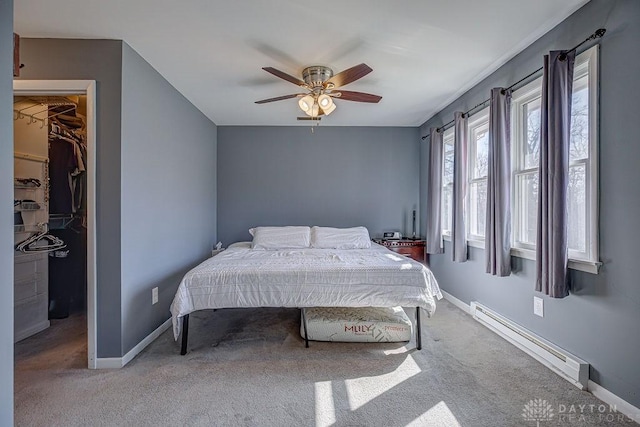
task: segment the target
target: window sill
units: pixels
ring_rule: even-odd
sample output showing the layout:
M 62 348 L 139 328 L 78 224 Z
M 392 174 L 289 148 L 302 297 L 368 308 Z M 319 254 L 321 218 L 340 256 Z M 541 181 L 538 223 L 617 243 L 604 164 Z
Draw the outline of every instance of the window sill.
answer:
M 593 274 L 598 274 L 600 267 L 602 264 L 601 262 L 597 262 L 582 260 L 569 259 L 568 268 Z M 536 253 L 534 250 L 530 250 L 518 248 L 511 248 L 511 256 L 518 257 L 535 261 L 536 257 Z
M 485 248 L 485 242 L 480 240 L 468 240 L 467 243 L 468 246 L 476 248 L 483 249 Z
M 484 241 L 478 240 L 467 240 L 467 246 L 473 247 L 475 248 L 484 249 L 485 247 Z M 449 242 L 453 241 L 452 240 L 450 235 L 443 235 L 443 240 Z
M 573 259 L 569 259 L 568 268 L 593 274 L 598 274 L 602 263 L 584 260 Z M 510 254 L 512 256 L 536 261 L 536 252 L 533 250 L 518 248 L 511 248 Z M 485 249 L 485 242 L 480 240 L 468 240 L 467 245 L 474 248 Z M 443 239 L 450 242 L 452 237 L 443 235 Z

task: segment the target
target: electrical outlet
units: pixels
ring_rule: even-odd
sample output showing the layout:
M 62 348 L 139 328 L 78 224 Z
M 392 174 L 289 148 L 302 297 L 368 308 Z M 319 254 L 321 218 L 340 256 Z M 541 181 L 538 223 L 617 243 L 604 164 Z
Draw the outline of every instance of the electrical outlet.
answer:
M 544 317 L 544 308 L 543 299 L 538 297 L 534 296 L 534 314 L 540 316 L 540 317 Z
M 158 287 L 154 287 L 153 289 L 152 287 L 152 305 L 158 303 Z

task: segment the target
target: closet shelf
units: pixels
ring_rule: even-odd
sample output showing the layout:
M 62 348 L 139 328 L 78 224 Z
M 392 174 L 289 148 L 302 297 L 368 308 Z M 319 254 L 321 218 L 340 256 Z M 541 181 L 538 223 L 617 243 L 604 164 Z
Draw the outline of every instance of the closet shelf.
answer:
M 38 294 L 31 296 L 17 300 L 14 301 L 14 308 L 20 307 L 28 305 L 36 304 L 40 298 L 42 298 L 44 295 L 46 299 L 46 294 Z
M 41 186 L 39 187 L 35 186 L 21 185 L 14 185 L 14 189 L 19 190 L 29 190 L 33 191 L 38 190 L 43 190 L 45 189 Z
M 29 276 L 21 279 L 15 279 L 14 281 L 14 285 L 19 286 L 29 285 L 35 283 L 36 283 L 41 280 L 42 280 L 43 276 L 42 273 L 36 272 L 29 274 Z
M 14 225 L 14 232 L 17 233 L 33 233 L 43 231 L 45 230 L 45 224 L 32 224 L 24 225 L 26 224 L 22 224 L 20 225 Z
M 28 263 L 41 260 L 48 258 L 48 254 L 43 252 L 27 253 L 23 253 L 15 251 L 14 258 L 16 263 Z
M 39 211 L 43 209 L 41 205 L 40 207 L 35 208 L 37 207 L 30 208 L 28 207 L 14 208 L 14 213 L 19 212 L 26 212 Z
M 31 200 L 27 201 L 23 200 L 22 201 L 18 200 L 14 200 L 14 212 L 31 211 L 38 211 L 43 209 L 46 205 L 40 202 L 33 201 Z

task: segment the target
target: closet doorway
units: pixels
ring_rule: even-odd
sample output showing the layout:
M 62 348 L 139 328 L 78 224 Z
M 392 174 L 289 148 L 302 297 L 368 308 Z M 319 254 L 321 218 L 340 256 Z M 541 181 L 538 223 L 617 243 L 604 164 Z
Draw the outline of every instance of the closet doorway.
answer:
M 14 206 L 19 202 L 20 206 L 15 209 L 16 240 L 38 235 L 52 228 L 61 229 L 62 234 L 68 226 L 82 228 L 82 236 L 74 244 L 87 252 L 80 253 L 81 275 L 86 274 L 86 289 L 74 290 L 81 297 L 76 299 L 75 304 L 86 304 L 87 367 L 96 370 L 96 226 L 96 85 L 94 80 L 14 80 L 14 124 L 19 120 L 28 122 L 26 141 L 17 143 L 18 133 L 16 128 L 15 176 L 25 182 L 15 181 Z M 49 275 L 65 273 L 64 250 L 53 252 L 60 243 L 56 241 L 56 234 L 52 230 L 51 235 L 30 246 L 33 258 L 25 257 L 25 266 L 16 267 L 15 286 L 25 291 L 24 295 L 16 293 L 16 298 L 25 303 L 19 308 L 14 305 L 14 318 L 31 319 L 32 323 L 21 331 L 24 336 L 49 326 L 48 316 L 63 317 L 70 307 L 66 307 L 69 289 L 63 291 L 60 298 L 60 289 L 52 289 Z M 47 148 L 34 149 L 32 153 L 24 153 L 29 137 L 46 132 L 50 141 L 52 135 L 59 141 L 82 140 L 86 152 L 76 151 L 78 163 L 84 168 L 82 181 L 74 182 L 73 173 L 69 177 L 70 190 L 74 213 L 67 213 L 67 208 L 56 207 L 61 197 L 52 205 L 50 181 L 50 160 Z M 82 110 L 81 124 L 74 125 L 75 118 L 68 113 Z M 23 287 L 18 276 L 23 273 L 29 276 L 25 281 L 28 285 Z M 48 106 L 38 114 L 34 105 L 39 103 Z M 48 287 L 43 289 L 42 280 L 49 280 Z M 46 308 L 46 317 L 43 318 L 43 304 Z M 18 174 L 34 175 L 19 178 Z M 22 103 L 20 108 L 16 108 L 16 103 Z M 27 182 L 30 177 L 36 181 Z M 40 256 L 39 249 L 46 257 Z M 17 339 L 21 338 L 20 334 L 16 334 Z M 70 237 L 69 243 L 75 238 Z

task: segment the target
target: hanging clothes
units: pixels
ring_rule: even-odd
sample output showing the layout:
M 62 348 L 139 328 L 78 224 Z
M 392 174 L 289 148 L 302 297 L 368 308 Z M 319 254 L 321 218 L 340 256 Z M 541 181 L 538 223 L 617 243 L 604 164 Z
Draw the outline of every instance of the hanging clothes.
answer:
M 86 311 L 87 266 L 86 207 L 86 171 L 87 159 L 86 136 L 86 121 L 75 110 L 71 112 L 62 107 L 50 111 L 49 134 L 50 209 L 51 214 L 71 214 L 70 218 L 59 219 L 54 220 L 55 227 L 49 232 L 65 242 L 66 249 L 49 253 L 48 265 L 49 269 L 48 279 L 49 299 L 49 319 L 59 319 L 64 318 L 77 311 Z
M 55 136 L 50 138 L 49 143 L 49 175 L 50 197 L 49 214 L 69 214 L 73 213 L 73 201 L 71 189 L 69 181 L 70 174 L 78 167 L 77 159 L 73 145 L 64 139 Z
M 78 173 L 74 174 L 72 185 L 74 190 L 73 193 L 73 204 L 74 212 L 84 215 L 86 212 L 86 193 L 87 177 L 86 173 L 87 153 L 87 149 L 84 143 L 77 144 L 78 150 L 78 161 L 80 166 Z
M 86 187 L 85 181 L 86 163 L 86 147 L 82 130 L 84 128 L 82 119 L 72 116 L 59 115 L 51 119 L 49 139 L 49 158 L 50 162 L 49 169 L 51 199 L 50 214 L 72 214 L 80 211 L 84 202 L 82 196 Z

